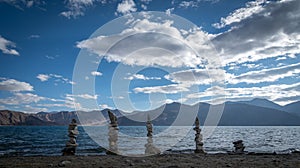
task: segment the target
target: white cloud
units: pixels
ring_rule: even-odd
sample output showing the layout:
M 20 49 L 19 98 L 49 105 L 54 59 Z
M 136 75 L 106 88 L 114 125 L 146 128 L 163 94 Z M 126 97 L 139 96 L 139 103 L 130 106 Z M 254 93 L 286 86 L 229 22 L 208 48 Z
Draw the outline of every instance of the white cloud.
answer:
M 292 64 L 274 68 L 260 70 L 258 71 L 251 71 L 241 74 L 237 76 L 233 75 L 232 74 L 228 80 L 227 78 L 229 84 L 236 84 L 244 82 L 247 83 L 251 83 L 256 84 L 254 83 L 270 82 L 274 82 L 284 78 L 291 77 L 298 77 L 300 73 L 300 63 L 296 63 L 298 64 Z
M 110 105 L 104 104 L 100 104 L 99 106 L 101 110 L 106 109 L 113 109 L 113 107 L 108 106 Z
M 53 60 L 57 57 L 47 55 L 45 57 L 50 60 Z
M 285 56 L 281 56 L 283 57 L 278 57 L 276 60 L 276 61 L 285 60 L 288 58 Z
M 58 82 L 63 83 L 72 84 L 70 85 L 76 84 L 74 82 L 69 79 L 62 76 L 63 75 L 53 74 L 38 74 L 37 77 L 40 81 L 44 82 L 47 81 L 52 78 L 53 80 L 54 78 L 54 82 Z
M 67 0 L 65 1 L 66 5 L 67 11 L 61 12 L 61 15 L 68 18 L 68 19 L 72 18 L 76 18 L 80 16 L 83 16 L 86 9 L 87 8 L 91 7 L 92 6 L 96 4 L 94 3 L 106 4 L 107 2 L 107 0 Z
M 208 85 L 215 82 L 220 82 L 225 81 L 225 70 L 221 69 L 188 69 L 190 70 L 186 70 L 174 72 L 169 74 L 165 76 L 165 78 L 175 83 L 179 83 L 187 85 Z
M 3 79 L 0 83 L 0 90 L 9 91 L 17 92 L 22 91 L 33 91 L 33 85 L 32 87 L 29 83 L 18 81 L 14 79 Z
M 141 4 L 141 8 L 144 10 L 147 10 L 147 6 L 143 4 Z
M 148 4 L 153 0 L 139 0 L 144 3 Z
M 46 3 L 44 2 L 46 1 L 40 0 L 0 0 L 0 4 L 2 2 L 4 2 L 15 7 L 16 8 L 21 9 L 19 10 L 23 10 L 23 8 L 30 8 L 34 6 L 39 7 L 39 8 Z
M 0 110 L 6 110 L 8 108 L 2 105 L 0 105 Z
M 122 2 L 118 4 L 117 8 L 117 12 L 123 14 L 127 14 L 133 12 L 135 12 L 137 10 L 136 7 L 136 6 L 133 0 L 123 0 Z
M 240 22 L 245 19 L 251 17 L 251 16 L 260 12 L 264 10 L 263 5 L 268 1 L 266 0 L 257 0 L 255 1 L 251 1 L 246 3 L 246 7 L 238 9 L 231 13 L 225 18 L 221 18 L 221 19 L 220 23 L 216 23 L 212 25 L 217 28 L 222 28 L 228 25 L 232 25 L 231 24 Z
M 25 105 L 22 111 L 28 113 L 33 113 L 42 112 L 46 112 L 49 110 L 47 108 L 41 107 L 43 108 L 39 107 L 34 107 L 30 105 Z
M 19 52 L 15 49 L 13 48 L 17 47 L 14 45 L 16 44 L 4 38 L 0 35 L 0 50 L 5 54 L 15 55 L 19 55 Z
M 181 92 L 185 92 L 189 91 L 189 87 L 193 85 L 209 85 L 215 83 L 221 84 L 225 82 L 229 84 L 239 84 L 241 83 L 254 84 L 266 82 L 274 82 L 284 78 L 293 77 L 298 77 L 300 72 L 300 63 L 296 64 L 293 64 L 274 68 L 266 69 L 255 71 L 251 71 L 237 75 L 232 74 L 228 73 L 221 69 L 215 69 L 210 71 L 203 69 L 193 69 L 174 72 L 167 75 L 165 75 L 165 79 L 169 80 L 177 84 L 174 84 L 162 86 L 144 87 L 140 87 L 134 88 L 134 92 L 139 93 L 156 93 L 173 94 Z M 207 97 L 207 95 L 200 93 L 202 96 Z M 210 94 L 211 97 L 214 94 Z
M 54 107 L 58 107 L 74 109 L 76 104 L 77 107 L 80 107 L 80 104 L 79 103 L 75 103 L 74 100 L 75 100 L 73 96 L 69 95 L 66 95 L 65 99 L 64 100 L 58 99 L 52 99 L 48 98 L 46 99 L 52 102 L 50 103 L 37 104 L 37 106 L 42 107 L 50 108 Z
M 37 78 L 41 81 L 43 82 L 48 80 L 50 77 L 49 75 L 43 74 L 38 74 Z
M 205 63 L 208 58 L 213 58 L 216 56 L 208 57 L 203 55 L 199 56 L 195 51 L 196 50 L 200 53 L 208 53 L 212 49 L 207 46 L 207 42 L 208 34 L 198 29 L 190 30 L 188 35 L 184 34 L 176 28 L 172 26 L 173 22 L 169 20 L 159 23 L 150 21 L 146 18 L 141 20 L 137 20 L 132 23 L 129 28 L 118 34 L 107 36 L 100 36 L 90 39 L 82 41 L 77 44 L 77 48 L 85 49 L 107 59 L 109 61 L 121 62 L 127 65 L 150 66 L 180 67 L 196 67 Z M 115 44 L 113 47 L 110 45 Z
M 79 97 L 80 99 L 91 100 L 96 100 L 98 96 L 99 95 L 81 94 L 76 95 L 70 94 L 66 94 L 64 100 L 57 99 L 53 99 L 47 98 L 45 99 L 51 101 L 51 103 L 49 103 L 37 104 L 37 106 L 41 107 L 54 108 L 52 107 L 68 108 L 73 109 L 76 107 L 77 111 L 78 109 L 86 111 L 94 110 L 96 109 L 91 109 L 83 107 L 82 108 L 82 104 L 78 103 L 82 101 L 78 101 Z
M 200 3 L 204 2 L 208 2 L 215 3 L 219 1 L 220 0 L 193 0 L 191 1 L 180 1 L 179 5 L 177 6 L 180 8 L 195 8 L 199 7 Z
M 244 66 L 248 68 L 248 69 L 252 69 L 262 67 L 262 64 L 246 63 L 242 64 L 242 66 Z
M 25 104 L 36 103 L 42 100 L 46 100 L 46 98 L 38 96 L 38 95 L 30 93 L 14 93 L 13 96 L 3 99 L 0 99 L 0 103 L 8 105 L 16 105 Z
M 174 10 L 174 8 L 170 8 L 166 10 L 166 13 L 169 17 L 171 14 Z
M 281 105 L 285 105 L 299 100 L 300 90 L 300 83 L 296 83 L 294 84 L 278 84 L 260 87 L 241 87 L 225 88 L 215 87 L 209 88 L 202 92 L 190 94 L 185 98 L 190 99 L 198 99 L 211 101 L 214 99 L 216 100 L 221 97 L 224 96 L 226 97 L 225 101 L 233 101 L 250 100 L 254 98 L 264 98 L 275 102 Z M 290 98 L 297 97 L 299 98 L 294 100 Z
M 30 34 L 29 39 L 35 39 L 40 38 L 40 35 L 31 35 Z
M 181 92 L 185 92 L 189 91 L 188 86 L 177 84 L 172 84 L 168 85 L 160 86 L 144 87 L 137 87 L 132 90 L 136 93 L 144 93 L 148 94 L 155 93 L 172 94 L 181 93 Z
M 253 62 L 264 59 L 282 56 L 293 57 L 300 52 L 300 24 L 294 24 L 299 23 L 300 17 L 300 1 L 294 0 L 290 0 L 286 1 L 282 0 L 283 1 L 270 1 L 260 8 L 259 12 L 251 15 L 251 17 L 243 17 L 243 19 L 237 20 L 232 25 L 233 27 L 228 31 L 220 34 L 213 38 L 212 42 L 217 50 L 219 52 L 224 64 L 228 64 L 234 62 L 236 63 Z M 248 8 L 243 10 L 249 10 Z
M 198 2 L 196 1 L 182 1 L 179 5 L 179 7 L 185 8 L 192 7 L 198 7 Z
M 113 99 L 124 99 L 126 97 L 120 96 L 112 97 L 112 96 L 108 98 Z
M 91 74 L 91 75 L 96 76 L 101 76 L 104 75 L 100 72 L 96 71 L 92 71 Z
M 97 99 L 98 95 L 83 94 L 76 95 L 70 94 L 66 94 L 67 99 L 69 97 L 70 100 L 74 100 L 74 98 L 90 99 Z
M 126 77 L 123 79 L 132 80 L 136 79 L 141 80 L 159 80 L 162 78 L 158 77 L 147 77 L 141 74 L 135 74 L 128 77 Z

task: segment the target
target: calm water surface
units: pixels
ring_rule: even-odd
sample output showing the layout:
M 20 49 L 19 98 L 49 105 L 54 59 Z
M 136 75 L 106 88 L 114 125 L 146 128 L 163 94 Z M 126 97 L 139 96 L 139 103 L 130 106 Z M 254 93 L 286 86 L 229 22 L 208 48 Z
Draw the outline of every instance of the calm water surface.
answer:
M 253 152 L 266 152 L 289 153 L 293 151 L 300 151 L 300 127 L 217 127 L 211 136 L 204 139 L 204 149 L 209 153 L 223 153 L 233 150 L 232 142 L 239 139 L 243 140 L 246 147 L 246 151 Z M 26 156 L 43 155 L 61 155 L 61 151 L 64 147 L 65 143 L 68 139 L 67 132 L 67 127 L 63 126 L 0 126 L 0 155 Z M 80 133 L 77 139 L 79 145 L 76 153 L 79 155 L 100 155 L 104 154 L 104 150 L 100 145 L 107 148 L 107 128 L 99 127 L 84 127 L 87 130 L 96 132 L 90 137 L 84 130 L 82 126 L 78 128 Z M 122 153 L 131 154 L 143 154 L 145 148 L 146 138 L 140 138 L 146 135 L 146 128 L 143 126 L 134 127 L 119 127 L 120 135 L 118 143 L 119 148 Z M 168 148 L 168 145 L 175 143 L 171 150 L 190 150 L 194 149 L 194 132 L 192 129 L 183 139 L 179 139 L 181 132 L 179 127 L 178 130 L 156 138 L 154 137 L 154 142 L 157 147 L 162 148 Z M 154 134 L 157 135 L 167 129 L 167 127 L 154 127 Z M 129 136 L 134 138 L 125 138 Z

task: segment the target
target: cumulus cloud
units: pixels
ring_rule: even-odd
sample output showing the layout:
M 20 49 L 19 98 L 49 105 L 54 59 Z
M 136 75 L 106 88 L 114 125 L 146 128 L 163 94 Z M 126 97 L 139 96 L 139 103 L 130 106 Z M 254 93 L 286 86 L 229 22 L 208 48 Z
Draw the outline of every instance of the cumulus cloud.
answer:
M 100 36 L 82 41 L 77 44 L 77 48 L 86 49 L 100 56 L 104 56 L 109 61 L 121 62 L 128 65 L 151 66 L 180 67 L 196 67 L 202 65 L 206 61 L 207 57 L 206 55 L 199 55 L 194 51 L 196 50 L 200 53 L 208 53 L 211 48 L 207 47 L 207 42 L 208 34 L 199 29 L 190 30 L 188 35 L 172 26 L 173 21 L 167 20 L 163 22 L 153 22 L 147 19 L 140 20 L 137 20 L 132 23 L 128 29 L 126 29 L 120 33 L 109 36 Z M 114 47 L 110 45 L 115 44 Z
M 104 75 L 100 72 L 96 71 L 92 71 L 91 74 L 93 76 L 101 76 Z
M 94 3 L 106 4 L 107 2 L 107 0 L 67 0 L 65 1 L 66 5 L 66 8 L 69 10 L 61 12 L 61 15 L 68 18 L 68 19 L 72 18 L 76 18 L 80 16 L 83 16 L 86 9 L 94 5 L 96 4 Z
M 4 79 L 6 78 L 2 79 L 2 81 L 0 81 L 0 90 L 9 91 L 17 92 L 24 91 L 33 91 L 33 86 L 28 83 L 15 80 L 16 79 Z
M 118 4 L 117 8 L 117 12 L 123 14 L 127 14 L 133 12 L 135 12 L 137 10 L 136 7 L 136 6 L 133 0 L 123 0 L 122 2 Z
M 249 62 L 253 62 L 264 59 L 281 56 L 295 57 L 295 54 L 300 53 L 300 26 L 299 22 L 300 18 L 300 1 L 294 0 L 282 0 L 280 1 L 270 1 L 262 6 L 260 2 L 264 1 L 255 1 L 258 9 L 255 14 L 251 12 L 252 7 L 243 9 L 241 13 L 243 17 L 234 17 L 230 15 L 230 17 L 241 19 L 227 19 L 226 24 L 229 24 L 233 26 L 229 31 L 220 34 L 211 40 L 219 52 L 225 65 L 232 62 L 238 63 Z
M 145 76 L 142 74 L 134 74 L 128 77 L 126 77 L 123 79 L 132 80 L 136 79 L 141 80 L 158 80 L 162 79 L 159 77 L 149 77 Z
M 12 42 L 4 38 L 0 35 L 0 50 L 5 54 L 15 55 L 19 55 L 19 52 L 15 49 L 14 48 L 16 47 L 15 43 Z
M 245 19 L 251 17 L 251 16 L 260 12 L 263 11 L 264 8 L 263 7 L 267 1 L 268 0 L 258 0 L 254 1 L 251 1 L 246 3 L 246 7 L 238 9 L 231 13 L 225 18 L 222 17 L 220 23 L 216 23 L 212 25 L 217 28 L 222 28 L 228 25 L 232 25 L 231 24 L 240 22 Z
M 175 84 L 162 86 L 146 87 L 138 87 L 133 90 L 137 93 L 159 93 L 172 94 L 181 92 L 185 91 L 189 91 L 189 87 L 193 85 L 209 85 L 215 83 L 215 84 L 219 83 L 220 84 L 224 83 L 231 84 L 241 84 L 239 83 L 256 84 L 266 82 L 275 82 L 283 78 L 298 77 L 300 73 L 300 63 L 292 64 L 279 67 L 266 69 L 255 71 L 251 71 L 238 75 L 227 73 L 225 70 L 221 69 L 208 70 L 204 69 L 193 69 L 178 71 L 165 75 L 165 79 L 169 80 Z M 198 93 L 205 97 L 208 97 L 203 94 Z M 213 93 L 212 91 L 207 93 Z M 214 94 L 210 94 L 211 97 Z

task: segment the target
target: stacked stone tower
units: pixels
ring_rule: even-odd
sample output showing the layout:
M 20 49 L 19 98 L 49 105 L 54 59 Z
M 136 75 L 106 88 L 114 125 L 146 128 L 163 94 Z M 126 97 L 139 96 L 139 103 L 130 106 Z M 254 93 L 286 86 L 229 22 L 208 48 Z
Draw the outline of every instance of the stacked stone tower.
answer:
M 77 123 L 75 119 L 72 119 L 72 121 L 69 125 L 68 130 L 69 141 L 66 142 L 66 147 L 62 150 L 63 154 L 63 156 L 68 155 L 75 155 L 76 149 L 76 148 L 78 145 L 76 142 L 77 135 L 79 134 L 77 126 Z
M 146 149 L 145 150 L 145 154 L 148 155 L 152 155 L 161 153 L 161 152 L 158 148 L 154 146 L 152 136 L 153 130 L 153 126 L 151 122 L 150 116 L 148 114 L 147 119 L 147 124 L 146 122 L 147 131 L 147 143 L 145 145 Z
M 117 121 L 117 117 L 110 111 L 108 111 L 109 119 L 110 119 L 110 123 L 108 128 L 109 130 L 108 134 L 109 148 L 107 152 L 105 153 L 112 155 L 118 154 L 118 143 L 117 145 L 118 137 L 118 130 L 119 130 Z
M 195 136 L 195 138 L 196 148 L 194 152 L 197 153 L 205 153 L 205 151 L 203 149 L 203 145 L 201 132 L 199 119 L 200 118 L 196 117 L 194 130 L 196 131 Z

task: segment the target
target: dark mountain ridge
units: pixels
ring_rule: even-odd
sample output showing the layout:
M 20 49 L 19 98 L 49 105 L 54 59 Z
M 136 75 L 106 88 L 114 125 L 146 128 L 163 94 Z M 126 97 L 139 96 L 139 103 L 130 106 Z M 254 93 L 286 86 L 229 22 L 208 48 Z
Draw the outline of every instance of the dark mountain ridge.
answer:
M 296 102 L 286 106 L 282 106 L 264 99 L 254 99 L 250 101 L 230 102 L 225 102 L 223 112 L 218 123 L 221 126 L 293 126 L 300 125 L 300 116 L 297 116 L 300 103 Z M 209 112 L 211 117 L 217 116 L 217 113 L 209 110 L 215 108 L 221 108 L 221 105 L 211 105 L 207 103 L 198 103 L 194 105 L 186 105 L 178 103 L 173 103 L 169 104 L 166 104 L 156 109 L 145 111 L 137 111 L 130 113 L 125 113 L 119 110 L 111 110 L 118 118 L 119 125 L 124 126 L 144 125 L 149 114 L 154 125 L 191 125 L 195 117 L 198 116 L 202 125 L 212 125 L 216 123 L 205 123 Z M 108 121 L 108 115 L 107 113 L 108 109 L 103 109 L 105 110 L 86 112 L 82 111 L 72 112 L 65 111 L 59 112 L 43 112 L 32 114 L 6 110 L 0 111 L 0 125 L 68 125 L 74 117 L 81 125 L 100 125 Z

